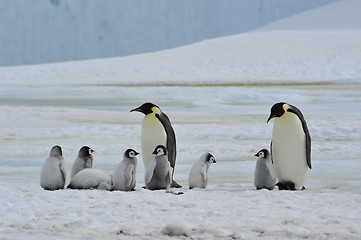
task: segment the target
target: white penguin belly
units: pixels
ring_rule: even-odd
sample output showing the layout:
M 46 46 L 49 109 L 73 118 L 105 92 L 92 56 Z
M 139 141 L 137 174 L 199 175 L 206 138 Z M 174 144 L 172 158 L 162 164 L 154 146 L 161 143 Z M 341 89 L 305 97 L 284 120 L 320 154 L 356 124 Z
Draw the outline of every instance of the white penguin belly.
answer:
M 153 152 L 158 145 L 162 145 L 166 147 L 167 140 L 167 136 L 163 126 L 161 122 L 156 118 L 155 114 L 149 114 L 144 117 L 142 125 L 141 138 L 141 142 L 142 156 L 145 170 L 146 169 L 147 169 L 150 163 L 153 159 L 154 157 Z
M 280 118 L 275 119 L 272 137 L 272 155 L 275 168 L 278 179 L 281 182 L 291 181 L 295 184 L 295 188 L 298 190 L 302 189 L 304 184 L 307 172 L 308 171 L 306 157 L 306 139 L 304 131 L 303 133 L 302 123 L 295 114 L 290 113 L 286 113 Z

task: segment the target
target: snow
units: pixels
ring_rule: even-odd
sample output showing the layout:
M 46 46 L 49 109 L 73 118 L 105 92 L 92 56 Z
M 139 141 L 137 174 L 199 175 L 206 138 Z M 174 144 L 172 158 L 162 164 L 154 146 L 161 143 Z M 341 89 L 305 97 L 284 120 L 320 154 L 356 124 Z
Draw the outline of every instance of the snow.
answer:
M 310 30 L 306 27 L 292 28 L 296 18 L 300 22 L 303 14 L 288 18 L 289 28 L 286 19 L 258 31 L 206 41 L 170 50 L 117 58 L 64 63 L 0 68 L 0 239 L 7 239 L 261 239 L 359 239 L 361 235 L 360 203 L 361 199 L 360 177 L 361 133 L 360 21 L 354 21 L 353 10 L 359 7 L 359 1 L 344 0 L 304 13 L 318 27 Z M 81 146 L 87 145 L 94 149 L 94 167 L 111 175 L 127 148 L 140 149 L 140 135 L 142 116 L 128 112 L 146 101 L 157 103 L 170 118 L 177 136 L 178 150 L 175 180 L 184 187 L 173 191 L 183 193 L 178 195 L 160 191 L 144 190 L 144 168 L 138 163 L 136 192 L 91 190 L 74 190 L 44 191 L 40 186 L 40 170 L 52 146 L 59 144 L 62 148 L 68 174 Z M 307 177 L 304 191 L 254 190 L 253 179 L 256 158 L 254 154 L 262 148 L 269 148 L 273 123 L 266 124 L 271 105 L 283 100 L 298 107 L 306 118 L 312 139 L 312 167 Z M 207 189 L 188 189 L 187 180 L 192 166 L 202 153 L 211 151 L 218 162 L 210 168 Z M 317 21 L 318 17 L 337 19 L 340 24 L 334 28 Z

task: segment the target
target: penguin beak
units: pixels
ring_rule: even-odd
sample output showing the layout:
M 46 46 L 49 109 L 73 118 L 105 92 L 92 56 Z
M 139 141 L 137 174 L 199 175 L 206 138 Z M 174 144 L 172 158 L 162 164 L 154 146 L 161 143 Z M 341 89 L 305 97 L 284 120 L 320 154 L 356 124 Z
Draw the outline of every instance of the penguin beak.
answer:
M 137 152 L 136 152 L 134 153 L 136 157 L 139 153 Z
M 272 119 L 277 116 L 275 115 L 270 115 L 267 121 L 267 123 Z
M 134 108 L 136 109 L 132 109 L 130 112 L 136 111 L 141 112 L 142 112 L 142 109 L 140 108 Z
M 254 156 L 258 157 L 259 156 L 257 152 Z

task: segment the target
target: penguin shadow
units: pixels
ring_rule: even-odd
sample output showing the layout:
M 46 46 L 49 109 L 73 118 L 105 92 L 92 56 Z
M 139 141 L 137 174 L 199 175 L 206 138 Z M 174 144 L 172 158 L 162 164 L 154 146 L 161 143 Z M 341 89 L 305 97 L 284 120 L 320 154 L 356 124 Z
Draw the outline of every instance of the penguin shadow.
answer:
M 169 193 L 175 195 L 183 195 L 184 193 L 183 191 L 179 191 L 177 192 L 173 190 L 175 188 L 162 189 L 156 189 L 152 190 L 148 189 L 147 188 L 146 186 L 142 186 L 141 189 L 145 189 L 151 191 L 158 191 L 165 190 L 165 193 Z M 136 190 L 134 191 L 138 191 L 140 190 Z M 179 189 L 177 186 L 176 188 Z

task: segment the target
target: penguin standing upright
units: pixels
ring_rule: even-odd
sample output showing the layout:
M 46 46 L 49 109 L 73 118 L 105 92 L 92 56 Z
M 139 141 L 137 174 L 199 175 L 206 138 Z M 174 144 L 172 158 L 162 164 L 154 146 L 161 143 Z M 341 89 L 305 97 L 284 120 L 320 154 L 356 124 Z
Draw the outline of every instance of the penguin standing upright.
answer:
M 137 159 L 136 157 L 139 153 L 132 149 L 127 149 L 123 155 L 123 159 L 118 165 L 116 168 L 113 173 L 113 190 L 128 191 L 133 191 L 136 185 L 136 175 Z
M 141 112 L 145 115 L 142 123 L 141 138 L 141 145 L 144 167 L 146 170 L 153 159 L 152 154 L 154 150 L 158 145 L 162 145 L 166 147 L 168 154 L 168 160 L 172 169 L 172 175 L 173 177 L 176 160 L 176 139 L 174 131 L 169 119 L 167 115 L 161 111 L 161 109 L 157 105 L 148 102 L 137 108 L 131 110 L 131 112 L 136 111 Z M 171 187 L 182 187 L 172 179 Z
M 146 188 L 150 190 L 168 189 L 169 188 L 172 181 L 172 170 L 169 162 L 167 156 L 167 152 L 166 148 L 162 145 L 158 145 L 153 152 L 155 156 L 151 163 L 149 165 L 145 173 L 145 178 Z
M 267 123 L 274 118 L 274 122 L 271 145 L 271 157 L 274 164 L 278 180 L 277 186 L 278 186 L 280 190 L 303 190 L 306 177 L 309 167 L 311 170 L 311 140 L 308 128 L 305 120 L 300 110 L 294 106 L 291 105 L 284 102 L 273 104 Z
M 262 149 L 254 155 L 258 158 L 256 162 L 256 166 L 254 176 L 254 184 L 257 190 L 263 189 L 264 188 L 269 190 L 273 190 L 275 186 L 276 180 L 276 175 L 273 164 L 271 163 L 270 158 L 270 154 L 268 150 L 266 149 Z
M 66 175 L 64 159 L 62 154 L 62 150 L 60 146 L 54 146 L 51 150 L 49 156 L 45 162 L 42 168 L 41 173 L 40 184 L 43 189 L 48 190 L 54 190 L 63 189 L 65 185 L 66 179 Z
M 216 161 L 214 157 L 211 153 L 204 153 L 206 154 L 202 154 L 198 161 L 194 164 L 189 175 L 188 181 L 189 185 L 189 189 L 192 189 L 197 187 L 200 188 L 206 188 L 206 187 L 208 183 L 208 172 L 209 168 L 212 163 L 216 163 Z

